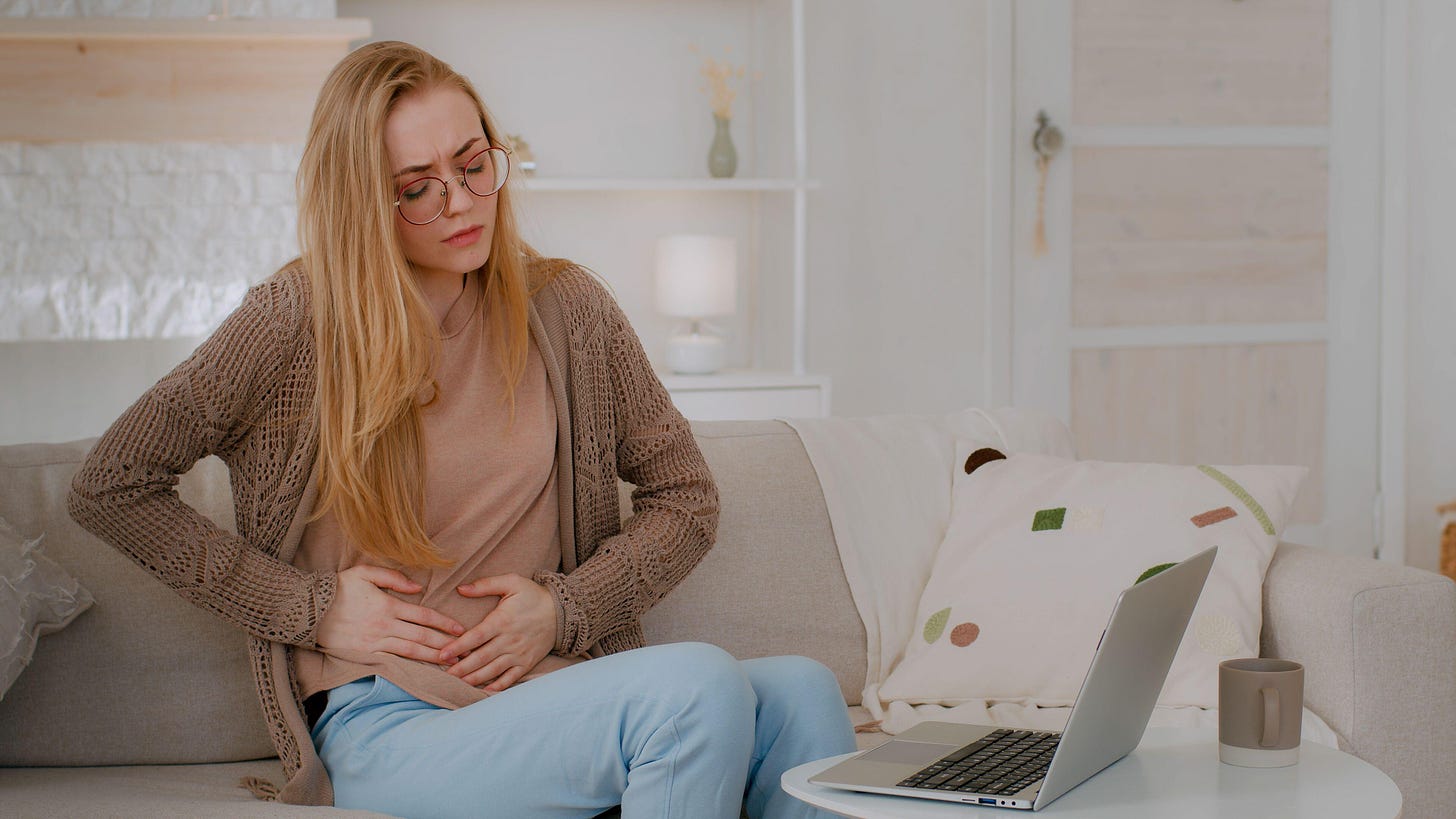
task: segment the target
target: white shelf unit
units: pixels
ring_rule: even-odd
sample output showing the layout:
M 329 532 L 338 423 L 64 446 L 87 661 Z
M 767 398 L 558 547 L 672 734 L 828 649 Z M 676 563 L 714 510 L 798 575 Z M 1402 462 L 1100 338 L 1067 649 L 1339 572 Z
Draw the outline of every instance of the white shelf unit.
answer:
M 752 178 L 586 177 L 525 176 L 521 187 L 534 192 L 587 193 L 662 192 L 782 194 L 792 195 L 793 215 L 792 246 L 792 369 L 788 372 L 749 370 L 726 370 L 717 374 L 688 376 L 664 373 L 660 377 L 686 416 L 697 419 L 738 419 L 780 416 L 822 416 L 830 413 L 830 387 L 828 377 L 806 373 L 807 318 L 807 193 L 819 188 L 819 181 L 808 178 L 803 0 L 790 0 L 792 65 L 791 78 L 793 137 L 792 176 Z
M 829 415 L 831 400 L 830 382 L 827 376 L 801 375 L 744 370 L 726 370 L 713 375 L 662 375 L 661 379 L 679 409 L 686 417 L 696 420 L 739 420 L 775 417 L 819 417 Z
M 521 184 L 526 190 L 566 192 L 664 192 L 677 191 L 700 192 L 756 192 L 793 191 L 802 187 L 808 190 L 818 189 L 819 183 L 815 180 L 800 180 L 785 178 L 618 178 L 526 176 Z
M 805 12 L 804 0 L 743 0 L 664 4 L 657 0 L 618 0 L 589 4 L 532 0 L 445 0 L 411 5 L 410 13 L 387 0 L 339 0 L 339 14 L 373 19 L 377 38 L 412 41 L 438 54 L 471 77 L 506 126 L 532 145 L 540 166 L 534 175 L 519 174 L 513 183 L 524 195 L 522 225 L 542 249 L 582 260 L 617 278 L 614 289 L 650 351 L 657 352 L 665 340 L 668 319 L 655 314 L 651 296 L 651 246 L 657 235 L 703 232 L 732 233 L 739 238 L 745 284 L 739 314 L 729 320 L 731 366 L 752 368 L 766 378 L 795 379 L 821 409 L 827 405 L 826 380 L 806 373 L 807 201 L 820 182 L 809 178 L 806 130 Z M 695 63 L 710 54 L 747 69 L 754 81 L 735 87 L 745 105 L 735 123 L 749 128 L 750 142 L 740 145 L 739 177 L 709 178 L 704 161 L 709 114 Z M 759 406 L 759 416 L 800 412 L 803 404 L 764 405 L 764 397 L 797 395 L 785 383 L 774 389 L 746 385 L 728 372 L 689 383 L 663 371 L 673 393 L 740 407 Z M 489 17 L 502 33 L 498 48 L 482 49 L 466 32 Z M 691 60 L 688 45 L 700 50 Z

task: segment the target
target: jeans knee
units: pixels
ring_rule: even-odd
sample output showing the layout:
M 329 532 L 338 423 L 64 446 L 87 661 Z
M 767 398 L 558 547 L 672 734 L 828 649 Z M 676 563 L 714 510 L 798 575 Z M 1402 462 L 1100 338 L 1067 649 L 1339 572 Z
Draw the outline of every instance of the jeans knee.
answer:
M 808 657 L 796 655 L 789 655 L 763 659 L 759 661 L 768 664 L 767 671 L 777 680 L 788 684 L 781 687 L 805 699 L 812 700 L 826 700 L 842 705 L 842 693 L 837 678 L 827 666 Z
M 792 655 L 784 659 L 788 663 L 792 674 L 798 679 L 802 680 L 805 687 L 820 692 L 839 692 L 839 683 L 833 672 L 821 662 L 804 656 Z
M 732 719 L 742 718 L 746 714 L 750 720 L 757 704 L 753 689 L 736 659 L 722 648 L 707 643 L 687 642 L 663 646 L 663 656 L 655 671 L 657 675 L 650 683 L 654 688 L 681 698 L 687 705 L 702 704 L 707 710 Z

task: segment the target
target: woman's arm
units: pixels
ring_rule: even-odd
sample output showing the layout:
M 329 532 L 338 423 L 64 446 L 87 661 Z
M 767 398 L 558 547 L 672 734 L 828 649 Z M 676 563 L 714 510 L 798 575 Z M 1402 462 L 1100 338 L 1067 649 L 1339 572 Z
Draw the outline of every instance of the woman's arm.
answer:
M 281 387 L 308 326 L 298 295 L 282 273 L 250 289 L 243 302 L 197 350 L 139 398 L 100 438 L 73 479 L 67 507 L 75 521 L 131 558 L 190 601 L 266 639 L 312 647 L 319 619 L 335 597 L 336 574 L 306 574 L 223 530 L 178 498 L 175 489 L 179 477 L 209 453 L 229 457 Z
M 611 295 L 598 286 L 608 340 L 606 354 L 614 400 L 618 475 L 637 486 L 632 495 L 634 515 L 619 534 L 603 539 L 594 554 L 568 575 L 539 571 L 533 578 L 553 592 L 561 608 L 555 652 L 570 655 L 579 654 L 607 635 L 638 622 L 642 614 L 669 592 L 699 563 L 715 539 L 719 507 L 717 488 L 687 423 L 652 369 L 638 336 Z

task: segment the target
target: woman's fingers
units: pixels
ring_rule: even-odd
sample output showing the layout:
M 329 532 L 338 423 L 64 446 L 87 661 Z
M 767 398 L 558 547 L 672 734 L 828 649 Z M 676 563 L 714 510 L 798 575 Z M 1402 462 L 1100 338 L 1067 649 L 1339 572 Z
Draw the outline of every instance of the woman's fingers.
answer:
M 410 659 L 433 663 L 437 662 L 436 651 L 429 647 L 415 641 L 398 637 L 390 636 L 384 638 L 379 641 L 377 650 L 383 652 Z
M 434 609 L 403 601 L 388 593 L 386 589 L 409 593 L 419 592 L 422 587 L 397 570 L 361 564 L 339 572 L 336 599 L 321 619 L 317 631 L 316 642 L 321 648 L 357 651 L 381 651 L 430 663 L 444 663 L 440 651 L 467 631 L 462 624 Z
M 429 649 L 427 659 L 433 662 L 442 661 L 439 652 L 451 641 L 451 637 L 436 630 L 404 621 L 397 621 L 397 627 L 395 632 L 392 636 L 410 641 Z
M 490 693 L 498 693 L 508 688 L 516 683 L 526 673 L 527 669 L 522 665 L 517 665 L 508 669 L 493 682 L 488 685 L 484 690 Z
M 494 659 L 478 670 L 462 676 L 463 680 L 472 685 L 478 686 L 496 679 L 520 662 L 514 655 L 506 654 Z M 451 672 L 455 672 L 452 667 Z
M 457 621 L 433 609 L 397 600 L 393 613 L 396 619 L 429 627 L 457 637 L 465 633 L 466 629 Z
M 366 564 L 360 564 L 351 568 L 362 577 L 377 586 L 409 594 L 421 591 L 423 587 L 399 571 Z
M 443 646 L 437 659 L 441 662 L 447 662 L 453 659 L 474 651 L 498 636 L 501 632 L 500 626 L 488 616 L 473 628 Z
M 470 597 L 499 596 L 503 597 L 516 592 L 520 590 L 522 582 L 532 582 L 527 579 L 515 574 L 482 577 L 457 587 L 457 592 L 463 596 Z
M 504 643 L 500 638 L 486 643 L 466 654 L 457 661 L 450 665 L 449 673 L 463 678 L 467 675 L 480 669 L 508 652 Z M 442 662 L 451 662 L 447 659 Z M 457 656 L 452 654 L 451 658 Z

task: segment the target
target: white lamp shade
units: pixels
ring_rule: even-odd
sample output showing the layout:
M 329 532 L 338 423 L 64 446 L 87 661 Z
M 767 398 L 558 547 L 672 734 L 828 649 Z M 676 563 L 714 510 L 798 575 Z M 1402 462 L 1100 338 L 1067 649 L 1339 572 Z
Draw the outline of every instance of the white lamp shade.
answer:
M 701 235 L 673 235 L 660 238 L 657 243 L 655 298 L 658 311 L 665 315 L 691 318 L 733 314 L 736 309 L 736 245 L 732 237 Z

